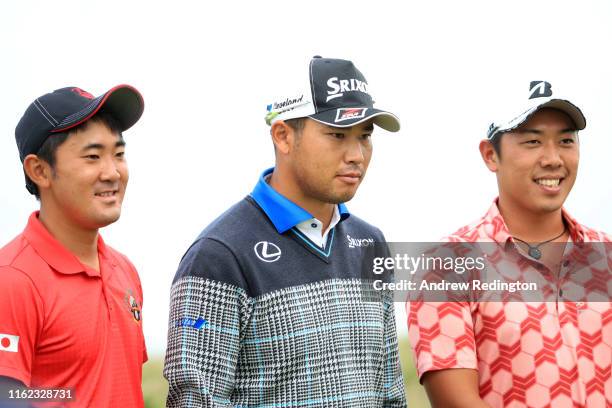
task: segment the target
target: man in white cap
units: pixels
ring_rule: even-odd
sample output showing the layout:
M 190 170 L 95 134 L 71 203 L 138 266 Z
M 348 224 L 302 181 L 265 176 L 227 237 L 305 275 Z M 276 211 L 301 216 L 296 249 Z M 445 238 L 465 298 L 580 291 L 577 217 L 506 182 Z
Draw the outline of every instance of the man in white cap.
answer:
M 585 128 L 586 122 L 581 110 L 570 102 L 553 95 L 551 83 L 533 80 L 530 84 L 528 97 L 509 119 L 492 123 L 485 140 L 480 141 L 480 151 L 486 167 L 497 176 L 499 195 L 483 218 L 458 230 L 447 240 L 495 249 L 487 259 L 488 270 L 511 276 L 534 276 L 543 283 L 536 294 L 520 293 L 524 301 L 517 301 L 516 294 L 506 293 L 496 301 L 467 300 L 456 302 L 417 301 L 409 304 L 409 335 L 415 355 L 418 372 L 434 407 L 603 407 L 612 405 L 611 355 L 612 315 L 608 293 L 603 300 L 594 296 L 600 286 L 588 282 L 610 283 L 610 236 L 581 225 L 568 214 L 563 205 L 576 180 L 579 157 L 578 131 Z M 575 298 L 570 293 L 578 287 L 585 298 Z

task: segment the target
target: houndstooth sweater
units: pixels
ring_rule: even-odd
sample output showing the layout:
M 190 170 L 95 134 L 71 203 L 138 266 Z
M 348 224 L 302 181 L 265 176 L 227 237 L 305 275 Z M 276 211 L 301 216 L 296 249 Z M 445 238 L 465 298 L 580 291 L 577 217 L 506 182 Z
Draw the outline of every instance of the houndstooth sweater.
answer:
M 316 246 L 294 227 L 280 233 L 274 223 L 275 213 L 257 193 L 235 205 L 203 231 L 182 259 L 172 287 L 167 351 L 164 372 L 169 384 L 168 407 L 230 407 L 253 408 L 302 407 L 406 407 L 406 402 L 398 352 L 393 301 L 389 292 L 376 291 L 361 278 L 363 268 L 370 264 L 367 257 L 382 256 L 366 246 L 370 241 L 385 242 L 380 231 L 352 215 L 343 214 L 343 220 L 330 232 L 325 250 Z

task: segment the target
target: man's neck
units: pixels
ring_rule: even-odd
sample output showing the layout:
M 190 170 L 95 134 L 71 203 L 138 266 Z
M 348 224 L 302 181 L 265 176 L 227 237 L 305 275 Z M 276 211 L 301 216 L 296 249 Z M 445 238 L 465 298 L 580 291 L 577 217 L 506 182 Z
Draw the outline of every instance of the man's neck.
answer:
M 308 212 L 322 223 L 322 230 L 325 231 L 328 227 L 330 225 L 334 210 L 334 204 L 319 201 L 305 196 L 298 186 L 294 183 L 280 171 L 275 170 L 268 180 L 268 184 L 277 192 L 293 202 Z
M 98 229 L 93 230 L 80 228 L 69 222 L 67 218 L 57 213 L 54 209 L 46 208 L 42 204 L 38 219 L 53 237 L 78 258 L 81 263 L 93 269 L 99 271 L 98 249 L 97 250 L 98 236 Z
M 534 213 L 512 205 L 500 197 L 498 204 L 499 210 L 506 224 L 511 235 L 531 243 L 544 242 L 560 234 L 565 228 L 561 209 L 552 212 Z

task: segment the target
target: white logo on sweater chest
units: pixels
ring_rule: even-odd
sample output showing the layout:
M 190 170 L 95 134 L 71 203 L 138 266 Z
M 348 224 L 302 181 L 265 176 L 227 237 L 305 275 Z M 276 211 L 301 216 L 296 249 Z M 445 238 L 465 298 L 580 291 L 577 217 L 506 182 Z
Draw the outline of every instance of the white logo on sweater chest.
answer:
M 269 262 L 274 262 L 281 258 L 281 250 L 278 246 L 271 242 L 261 241 L 254 245 L 254 251 L 256 255 L 261 261 L 271 263 Z

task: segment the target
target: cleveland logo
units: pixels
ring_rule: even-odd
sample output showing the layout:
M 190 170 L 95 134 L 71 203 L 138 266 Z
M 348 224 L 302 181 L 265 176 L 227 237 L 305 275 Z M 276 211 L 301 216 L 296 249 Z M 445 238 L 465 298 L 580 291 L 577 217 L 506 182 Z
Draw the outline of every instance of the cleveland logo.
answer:
M 285 100 L 278 102 L 274 102 L 271 104 L 267 105 L 267 112 L 275 112 L 280 113 L 291 110 L 298 106 L 303 105 L 304 95 L 294 98 L 286 98 Z
M 343 96 L 344 92 L 352 92 L 356 91 L 368 94 L 368 86 L 366 82 L 354 78 L 348 79 L 340 79 L 337 77 L 333 77 L 328 79 L 327 86 L 331 89 L 327 91 L 328 95 L 326 101 L 327 102 L 333 99 Z
M 335 122 L 339 122 L 347 120 L 362 118 L 364 117 L 366 112 L 367 108 L 342 108 L 337 110 L 336 119 L 335 117 Z
M 373 246 L 375 242 L 372 238 L 365 238 L 361 239 L 357 238 L 353 238 L 348 234 L 346 235 L 348 242 L 348 247 L 350 248 L 363 247 Z
M 552 96 L 552 92 L 551 83 L 544 81 L 532 81 L 530 84 L 530 94 L 529 99 L 532 99 L 542 97 L 548 97 Z

